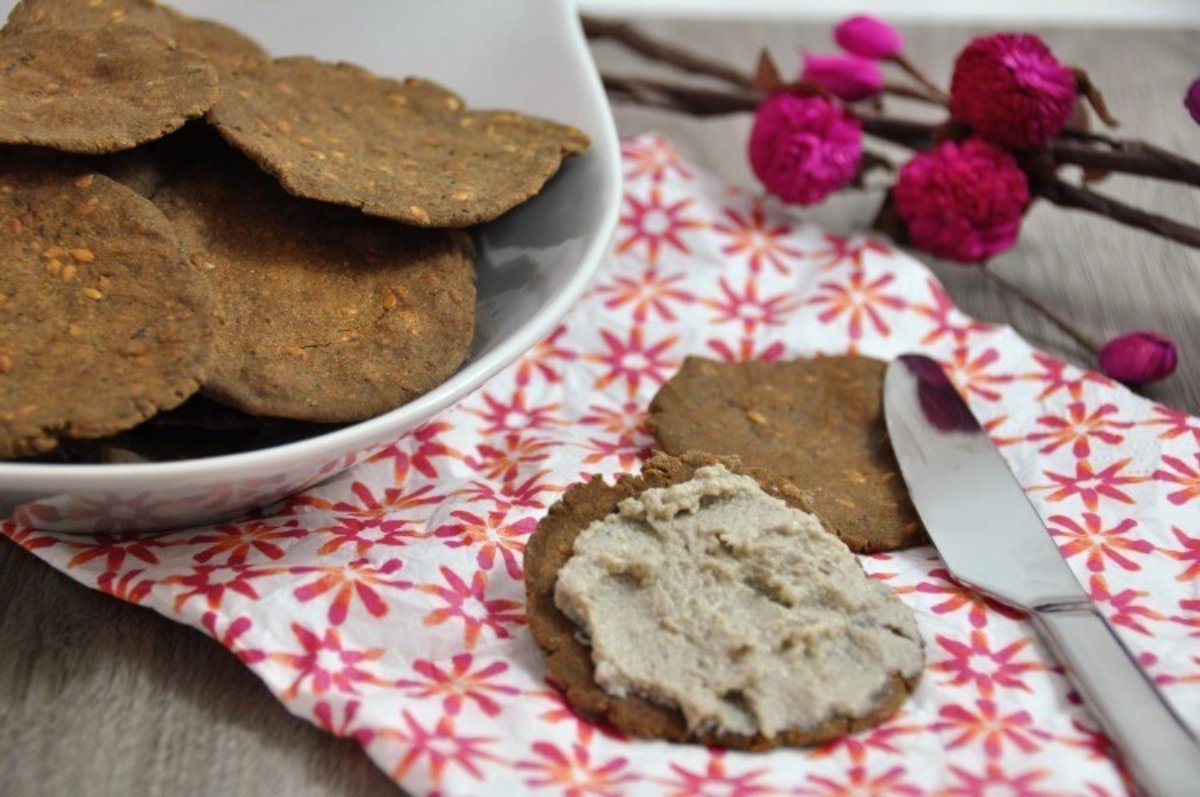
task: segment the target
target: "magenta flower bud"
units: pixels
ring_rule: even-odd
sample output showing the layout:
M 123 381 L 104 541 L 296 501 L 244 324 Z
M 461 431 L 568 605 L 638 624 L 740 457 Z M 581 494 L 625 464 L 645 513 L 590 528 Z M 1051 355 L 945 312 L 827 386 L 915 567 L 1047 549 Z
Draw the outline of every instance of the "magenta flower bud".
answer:
M 898 31 L 878 18 L 865 15 L 857 15 L 845 19 L 834 28 L 834 36 L 836 43 L 847 52 L 860 57 L 875 60 L 883 60 L 893 58 L 901 54 L 904 46 L 903 38 Z
M 875 95 L 882 91 L 884 83 L 882 72 L 873 61 L 853 56 L 824 56 L 805 54 L 801 79 L 811 80 L 841 100 L 848 102 L 855 102 Z
M 1184 104 L 1192 117 L 1197 123 L 1200 123 L 1200 78 L 1197 78 L 1190 86 L 1184 98 Z
M 1114 338 L 1104 345 L 1099 354 L 1099 365 L 1105 375 L 1127 384 L 1144 384 L 1161 380 L 1172 374 L 1178 364 L 1177 346 L 1173 340 L 1163 335 L 1150 331 L 1135 331 Z

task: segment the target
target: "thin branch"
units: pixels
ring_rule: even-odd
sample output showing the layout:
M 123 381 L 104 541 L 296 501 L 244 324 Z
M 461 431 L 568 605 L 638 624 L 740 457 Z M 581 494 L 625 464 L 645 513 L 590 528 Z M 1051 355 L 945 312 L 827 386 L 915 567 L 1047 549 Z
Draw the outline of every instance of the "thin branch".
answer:
M 667 95 L 656 94 L 648 96 L 639 95 L 621 88 L 608 88 L 609 99 L 614 103 L 631 105 L 665 111 L 691 113 L 687 105 Z
M 1060 138 L 1078 140 L 1093 143 L 1105 144 L 1114 148 L 1120 148 L 1122 144 L 1120 140 L 1101 132 L 1078 128 L 1069 124 L 1063 128 L 1060 134 Z
M 1157 214 L 1147 212 L 1086 188 L 1070 184 L 1056 177 L 1040 186 L 1039 194 L 1058 206 L 1084 210 L 1108 217 L 1128 226 L 1144 230 L 1194 248 L 1200 248 L 1200 228 L 1193 227 Z
M 883 154 L 864 147 L 857 172 L 848 185 L 863 189 L 868 188 L 867 180 L 872 172 L 879 171 L 894 173 L 896 169 L 895 164 Z
M 899 54 L 887 60 L 897 65 L 901 69 L 929 91 L 939 104 L 944 105 L 948 104 L 948 94 L 930 80 L 920 68 L 903 54 Z
M 883 88 L 883 92 L 891 95 L 920 101 L 929 104 L 941 106 L 945 105 L 944 101 L 924 90 L 900 83 L 889 82 L 885 82 Z
M 1014 295 L 1031 308 L 1043 316 L 1055 326 L 1089 352 L 1094 355 L 1099 351 L 1099 344 L 1091 337 L 1077 328 L 1040 300 L 1016 284 L 1001 276 L 991 269 L 986 263 L 979 268 L 985 277 L 1003 289 Z
M 655 96 L 655 107 L 665 107 L 698 116 L 722 115 L 755 110 L 763 97 L 757 93 L 749 91 L 731 91 L 690 86 L 660 80 L 612 75 L 601 75 L 606 89 L 635 97 Z
M 655 79 L 606 74 L 602 78 L 605 88 L 617 99 L 638 101 L 659 108 L 678 111 L 698 116 L 711 116 L 754 111 L 764 97 L 761 93 L 748 91 L 732 91 L 691 86 Z M 933 124 L 872 114 L 856 114 L 865 132 L 878 138 L 913 148 L 926 148 L 934 139 L 936 128 Z
M 937 125 L 919 121 L 869 114 L 856 114 L 865 133 L 880 139 L 913 149 L 925 149 L 932 145 L 936 139 Z
M 1151 144 L 1137 140 L 1123 141 L 1100 134 L 1069 131 L 1070 137 L 1049 142 L 1048 150 L 1055 162 L 1149 177 L 1200 186 L 1200 164 Z M 639 97 L 645 88 L 653 88 L 671 99 L 664 103 L 659 99 L 650 104 L 700 116 L 710 116 L 754 110 L 763 97 L 761 93 L 746 89 L 730 90 L 695 87 L 664 80 L 605 75 L 606 87 Z M 865 133 L 913 149 L 927 149 L 935 140 L 939 125 L 869 113 L 857 112 Z M 1092 141 L 1110 148 L 1087 146 L 1080 141 Z
M 1136 141 L 1116 142 L 1117 149 L 1104 149 L 1069 140 L 1051 141 L 1048 148 L 1053 159 L 1058 163 L 1079 165 L 1085 167 L 1146 176 L 1200 187 L 1200 164 L 1153 146 Z
M 688 72 L 709 76 L 740 88 L 750 88 L 753 84 L 753 76 L 705 57 L 694 54 L 684 49 L 646 35 L 626 23 L 604 20 L 584 15 L 582 21 L 586 36 L 592 39 L 609 38 L 650 59 L 671 64 Z

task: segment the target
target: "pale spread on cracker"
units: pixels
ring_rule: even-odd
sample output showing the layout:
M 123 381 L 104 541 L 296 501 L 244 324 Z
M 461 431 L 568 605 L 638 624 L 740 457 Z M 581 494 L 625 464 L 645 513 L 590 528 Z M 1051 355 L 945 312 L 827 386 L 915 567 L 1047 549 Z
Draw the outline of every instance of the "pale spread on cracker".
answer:
M 916 678 L 923 666 L 923 649 L 914 616 L 889 587 L 868 577 L 846 545 L 824 529 L 818 519 L 765 493 L 754 479 L 714 465 L 699 468 L 690 482 L 648 490 L 622 501 L 617 511 L 591 524 L 575 540 L 573 554 L 559 572 L 554 595 L 556 605 L 589 638 L 597 683 L 614 697 L 636 696 L 679 709 L 691 730 L 772 736 L 787 730 L 814 728 L 835 719 L 863 717 L 875 709 L 895 677 Z

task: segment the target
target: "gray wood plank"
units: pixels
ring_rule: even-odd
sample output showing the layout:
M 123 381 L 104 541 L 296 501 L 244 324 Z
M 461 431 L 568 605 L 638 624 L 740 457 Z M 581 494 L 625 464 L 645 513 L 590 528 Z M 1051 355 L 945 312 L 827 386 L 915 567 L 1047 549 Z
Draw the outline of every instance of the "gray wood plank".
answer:
M 232 655 L 200 633 L 153 613 L 83 588 L 5 540 L 0 540 L 0 741 L 1 792 L 7 795 L 295 795 L 299 797 L 397 795 L 395 787 L 350 740 L 337 740 L 287 712 L 252 674 Z
M 199 634 L 153 614 L 80 587 L 5 541 L 0 543 L 0 767 L 5 795 L 176 795 L 379 795 L 398 793 L 352 743 L 333 739 L 288 714 L 232 656 Z M 1172 333 L 1182 344 L 1181 372 L 1149 393 L 1155 398 L 1194 412 L 1200 411 L 1200 258 L 1197 253 L 1081 215 L 1041 207 L 1032 212 L 1020 245 L 996 264 L 1003 272 L 1100 335 L 1142 326 Z M 1200 157 L 1200 133 L 1178 104 L 1200 61 L 1200 34 L 1195 31 L 1105 31 L 1053 30 L 1046 35 L 1064 60 L 1086 64 L 1125 123 L 1122 133 L 1144 137 Z M 668 22 L 650 23 L 648 29 L 747 65 L 765 43 L 792 69 L 798 47 L 830 50 L 826 27 L 779 23 Z M 752 184 L 744 159 L 745 118 L 701 122 L 643 110 L 621 108 L 616 115 L 625 136 L 654 128 L 672 136 L 691 159 L 736 181 Z M 1080 361 L 1079 355 L 1060 334 L 968 270 L 948 264 L 933 265 L 962 308 L 983 319 L 1013 323 L 1038 345 Z M 1199 195 L 1182 188 L 1131 180 L 1112 180 L 1103 189 L 1194 221 L 1200 218 Z M 955 54 L 971 31 L 960 28 L 906 28 L 910 52 L 935 74 L 946 74 Z M 873 196 L 850 196 L 818 209 L 812 217 L 835 231 L 863 224 L 871 217 Z M 611 46 L 596 48 L 603 68 L 628 71 L 642 66 Z

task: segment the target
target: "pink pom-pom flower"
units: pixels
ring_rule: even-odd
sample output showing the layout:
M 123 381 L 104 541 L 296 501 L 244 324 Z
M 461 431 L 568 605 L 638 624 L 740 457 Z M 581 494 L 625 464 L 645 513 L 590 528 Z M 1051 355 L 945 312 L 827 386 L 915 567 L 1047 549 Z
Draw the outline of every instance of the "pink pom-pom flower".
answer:
M 1176 369 L 1178 358 L 1177 347 L 1173 340 L 1163 335 L 1150 331 L 1136 331 L 1116 337 L 1104 345 L 1099 354 L 1099 364 L 1104 374 L 1123 383 L 1132 384 L 1144 384 L 1160 380 L 1170 375 Z
M 1024 210 L 1030 199 L 1027 177 L 1010 154 L 980 139 L 972 138 L 963 142 L 945 141 L 930 151 L 917 154 L 901 168 L 892 193 L 896 211 L 905 225 L 912 245 L 937 256 L 965 263 L 977 263 L 1008 249 L 1015 243 Z
M 790 203 L 809 205 L 820 201 L 832 192 L 848 183 L 857 172 L 862 152 L 862 135 L 859 122 L 845 113 L 838 103 L 819 96 L 801 96 L 781 91 L 766 99 L 758 108 L 748 146 L 750 163 L 757 177 L 769 192 Z
M 843 50 L 859 57 L 876 60 L 884 60 L 894 58 L 903 52 L 904 43 L 900 33 L 880 19 L 865 15 L 857 15 L 845 19 L 834 28 L 834 40 Z
M 883 89 L 884 81 L 882 73 L 874 61 L 852 56 L 824 56 L 805 54 L 801 79 L 812 81 L 843 101 L 854 102 L 876 95 Z
M 1045 43 L 1039 37 L 1029 34 L 996 34 L 973 39 L 956 59 L 950 90 L 950 110 L 954 117 L 970 126 L 974 133 L 1002 147 L 1013 149 L 1034 148 L 1047 142 L 1061 131 L 1071 115 L 1077 96 L 1077 82 L 1073 71 L 1059 63 Z

